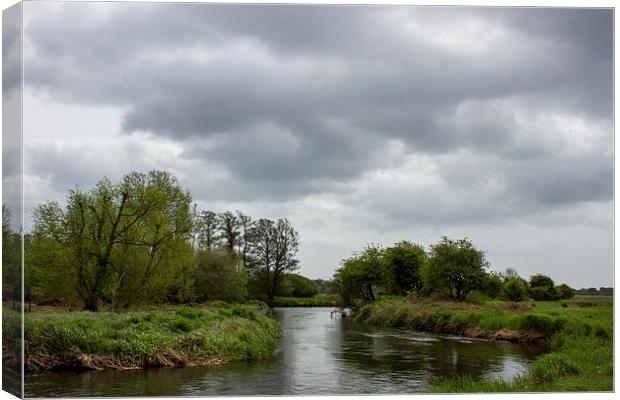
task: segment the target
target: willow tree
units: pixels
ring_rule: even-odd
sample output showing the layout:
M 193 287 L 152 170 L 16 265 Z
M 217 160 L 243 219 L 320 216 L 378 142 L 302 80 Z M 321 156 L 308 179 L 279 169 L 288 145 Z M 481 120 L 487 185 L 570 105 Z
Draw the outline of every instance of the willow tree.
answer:
M 132 172 L 124 176 L 119 183 L 113 184 L 107 179 L 100 180 L 91 190 L 85 192 L 78 189 L 69 190 L 66 208 L 62 208 L 56 203 L 48 203 L 38 207 L 35 213 L 35 230 L 39 238 L 59 243 L 66 253 L 68 276 L 73 279 L 77 295 L 83 301 L 85 310 L 97 311 L 100 300 L 110 300 L 114 303 L 121 287 L 131 286 L 143 295 L 151 295 L 152 286 L 165 286 L 166 270 L 174 264 L 172 260 L 177 257 L 179 249 L 192 249 L 187 245 L 192 231 L 191 196 L 181 188 L 172 174 L 164 171 L 152 171 L 147 174 Z

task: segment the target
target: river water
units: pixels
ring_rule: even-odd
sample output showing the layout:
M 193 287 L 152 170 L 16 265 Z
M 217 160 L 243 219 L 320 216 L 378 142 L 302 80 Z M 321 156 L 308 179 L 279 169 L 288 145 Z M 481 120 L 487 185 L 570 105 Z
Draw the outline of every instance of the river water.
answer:
M 152 369 L 127 371 L 51 372 L 28 375 L 26 381 L 26 397 L 135 396 L 201 396 L 224 395 L 402 394 L 425 391 L 435 379 L 466 374 L 476 377 L 494 377 L 509 380 L 526 371 L 533 358 L 545 350 L 537 346 L 470 339 L 456 336 L 430 334 L 394 329 L 374 328 L 345 319 L 330 317 L 330 308 L 275 308 L 274 315 L 282 324 L 283 333 L 278 349 L 272 358 L 256 362 L 237 362 L 219 366 L 170 369 Z

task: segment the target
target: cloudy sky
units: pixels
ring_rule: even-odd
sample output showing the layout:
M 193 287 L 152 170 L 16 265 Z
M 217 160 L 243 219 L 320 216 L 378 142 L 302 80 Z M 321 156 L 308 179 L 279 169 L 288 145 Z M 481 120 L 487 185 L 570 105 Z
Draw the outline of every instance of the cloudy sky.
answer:
M 168 169 L 190 190 L 200 209 L 241 210 L 254 217 L 288 218 L 301 233 L 301 274 L 328 279 L 341 260 L 370 243 L 387 245 L 404 238 L 427 246 L 445 235 L 455 238 L 466 236 L 486 252 L 494 270 L 514 267 L 525 277 L 540 271 L 576 287 L 613 285 L 613 206 L 612 11 L 600 9 L 432 8 L 397 6 L 217 5 L 114 3 L 52 3 L 28 2 L 24 4 L 24 121 L 26 221 L 31 224 L 30 208 L 46 200 L 62 200 L 68 187 L 88 188 L 105 175 L 115 180 L 130 170 Z

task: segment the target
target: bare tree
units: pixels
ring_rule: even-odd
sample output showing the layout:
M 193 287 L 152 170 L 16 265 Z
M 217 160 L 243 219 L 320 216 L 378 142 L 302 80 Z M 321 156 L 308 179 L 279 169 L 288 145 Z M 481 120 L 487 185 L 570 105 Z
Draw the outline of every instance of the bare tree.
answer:
M 295 258 L 298 251 L 299 241 L 299 237 L 297 232 L 286 219 L 280 219 L 276 222 L 266 219 L 261 219 L 251 228 L 251 245 L 249 249 L 252 256 L 255 261 L 253 264 L 253 271 L 255 276 L 260 282 L 266 293 L 268 299 L 273 299 L 276 291 L 285 273 L 297 270 L 299 261 Z
M 230 211 L 226 211 L 218 216 L 218 226 L 221 232 L 221 236 L 224 241 L 224 246 L 232 253 L 234 253 L 237 246 L 238 246 L 239 238 L 241 234 L 240 227 L 241 229 L 241 223 L 237 216 Z
M 199 221 L 200 226 L 199 229 L 199 240 L 201 247 L 209 250 L 214 247 L 217 241 L 217 237 L 216 236 L 218 224 L 217 214 L 215 212 L 208 210 L 210 211 L 204 211 L 200 214 Z

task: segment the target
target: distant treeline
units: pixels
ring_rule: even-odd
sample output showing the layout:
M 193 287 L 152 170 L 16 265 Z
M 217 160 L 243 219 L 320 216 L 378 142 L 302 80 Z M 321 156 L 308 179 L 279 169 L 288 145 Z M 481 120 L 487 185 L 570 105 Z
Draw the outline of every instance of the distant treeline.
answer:
M 613 288 L 609 287 L 601 287 L 597 290 L 596 288 L 584 288 L 576 290 L 576 294 L 580 295 L 601 296 L 613 296 Z
M 184 303 L 196 301 L 219 300 L 238 302 L 251 298 L 272 299 L 276 296 L 313 296 L 321 289 L 309 279 L 292 273 L 299 268 L 297 256 L 300 236 L 288 220 L 253 219 L 239 211 L 231 212 L 197 211 L 189 192 L 180 187 L 175 177 L 167 171 L 153 171 L 146 173 L 131 172 L 116 183 L 104 178 L 89 190 L 72 189 L 68 191 L 65 207 L 56 202 L 46 202 L 34 209 L 34 229 L 25 235 L 25 300 L 47 304 L 77 303 L 87 310 L 97 311 L 101 306 L 114 308 L 157 303 Z M 10 210 L 3 206 L 3 270 L 4 300 L 15 298 L 20 289 L 19 264 L 19 235 L 10 229 Z
M 457 302 L 480 300 L 484 298 L 522 301 L 528 298 L 536 300 L 555 300 L 569 298 L 575 296 L 575 290 L 564 284 L 556 285 L 550 277 L 543 274 L 536 274 L 525 280 L 512 268 L 508 268 L 503 272 L 492 271 L 483 251 L 478 250 L 468 238 L 454 240 L 444 237 L 440 241 L 430 246 L 428 251 L 422 246 L 405 240 L 386 248 L 372 245 L 342 262 L 342 266 L 334 274 L 333 285 L 340 298 L 343 305 L 355 307 L 372 302 L 381 294 L 447 299 Z

